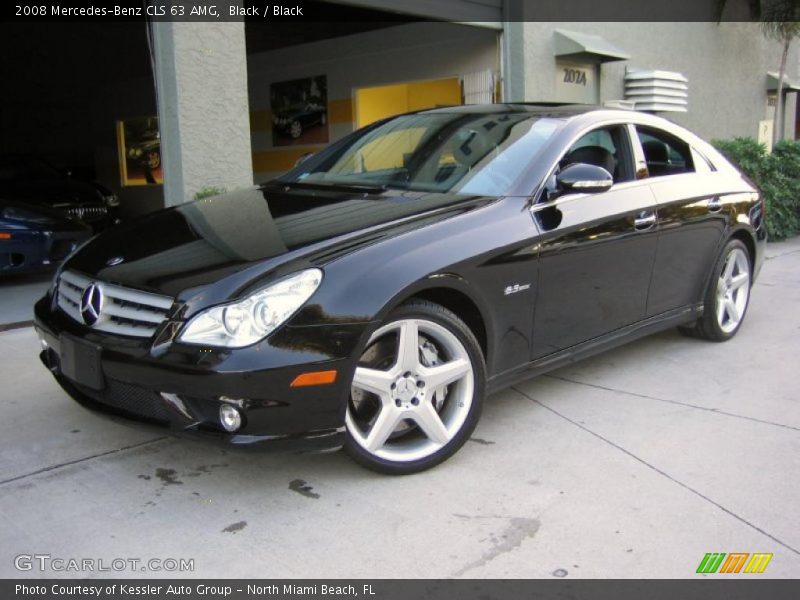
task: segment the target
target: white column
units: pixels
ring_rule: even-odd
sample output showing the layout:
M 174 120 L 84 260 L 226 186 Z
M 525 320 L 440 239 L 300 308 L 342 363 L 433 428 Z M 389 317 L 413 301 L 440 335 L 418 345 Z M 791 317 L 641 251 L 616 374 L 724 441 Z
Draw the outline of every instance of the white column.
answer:
M 206 186 L 222 187 L 228 190 L 249 186 L 253 184 L 244 22 L 203 23 L 175 22 L 159 22 L 152 25 L 164 183 L 165 205 L 171 206 L 192 200 L 195 193 Z

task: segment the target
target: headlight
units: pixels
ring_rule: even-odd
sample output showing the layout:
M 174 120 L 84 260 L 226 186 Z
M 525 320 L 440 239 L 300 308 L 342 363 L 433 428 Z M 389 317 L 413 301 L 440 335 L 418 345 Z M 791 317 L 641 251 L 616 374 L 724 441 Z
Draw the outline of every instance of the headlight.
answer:
M 237 302 L 210 308 L 194 316 L 188 323 L 179 336 L 179 340 L 185 343 L 236 348 L 253 344 L 263 339 L 282 324 L 304 304 L 316 290 L 322 281 L 322 271 L 318 269 L 308 269 L 281 280 Z
M 51 217 L 21 208 L 15 207 L 5 207 L 0 213 L 2 218 L 24 222 L 42 224 L 50 224 L 56 221 Z

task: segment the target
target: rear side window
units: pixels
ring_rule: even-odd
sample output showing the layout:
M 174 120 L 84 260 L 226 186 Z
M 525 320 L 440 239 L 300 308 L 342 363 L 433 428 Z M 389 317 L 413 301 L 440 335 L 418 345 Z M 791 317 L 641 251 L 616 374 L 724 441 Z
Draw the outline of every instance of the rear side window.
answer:
M 647 165 L 649 176 L 654 177 L 696 172 L 691 150 L 688 144 L 676 137 L 663 131 L 654 129 L 637 126 L 637 131 Z

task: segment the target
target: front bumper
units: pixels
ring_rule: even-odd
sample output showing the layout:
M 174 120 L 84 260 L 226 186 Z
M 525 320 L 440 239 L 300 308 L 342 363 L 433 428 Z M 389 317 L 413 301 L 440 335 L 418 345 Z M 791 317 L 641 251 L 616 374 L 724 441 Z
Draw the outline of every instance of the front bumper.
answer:
M 35 305 L 35 327 L 44 345 L 40 358 L 66 392 L 82 406 L 114 419 L 182 436 L 221 442 L 230 446 L 285 451 L 326 451 L 341 447 L 345 439 L 344 416 L 355 361 L 351 356 L 352 341 L 359 337 L 364 326 L 302 327 L 290 333 L 291 345 L 277 335 L 251 347 L 233 350 L 214 349 L 177 343 L 153 348 L 151 341 L 107 334 L 87 328 L 51 306 L 53 300 L 47 295 Z M 328 385 L 294 388 L 289 385 L 300 373 L 333 369 L 337 371 L 336 382 Z M 219 408 L 224 402 L 234 405 L 242 414 L 242 427 L 234 433 L 225 432 L 219 421 Z M 334 352 L 332 348 L 344 348 L 346 352 Z

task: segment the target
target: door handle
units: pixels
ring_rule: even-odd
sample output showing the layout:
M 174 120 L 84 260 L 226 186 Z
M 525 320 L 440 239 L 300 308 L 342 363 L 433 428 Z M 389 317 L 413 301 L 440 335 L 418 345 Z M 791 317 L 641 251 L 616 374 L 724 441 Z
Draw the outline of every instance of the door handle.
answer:
M 655 225 L 657 218 L 655 212 L 649 211 L 641 211 L 637 216 L 634 221 L 634 228 L 638 231 L 646 231 L 650 229 Z
M 722 203 L 719 197 L 714 197 L 708 201 L 707 206 L 709 212 L 715 213 L 720 211 L 722 207 Z

